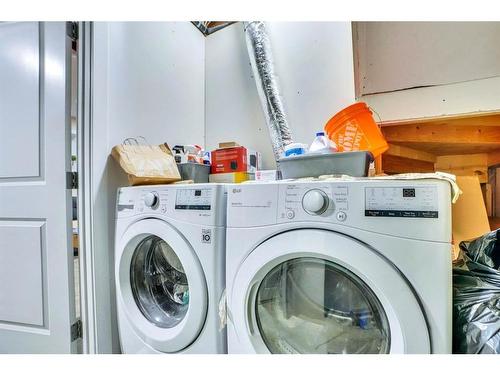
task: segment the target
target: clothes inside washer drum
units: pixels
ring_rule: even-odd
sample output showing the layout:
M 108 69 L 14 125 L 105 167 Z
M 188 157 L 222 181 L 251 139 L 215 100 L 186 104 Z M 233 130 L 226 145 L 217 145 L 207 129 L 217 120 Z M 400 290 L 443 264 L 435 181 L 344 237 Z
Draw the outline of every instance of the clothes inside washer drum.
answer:
M 158 237 L 154 236 L 148 236 L 139 243 L 132 257 L 130 272 L 130 280 L 134 299 L 141 313 L 153 324 L 162 328 L 171 328 L 180 323 L 187 313 L 189 302 L 189 286 L 186 274 L 179 259 L 171 247 Z
M 171 266 L 176 270 L 184 274 L 185 274 L 185 272 L 181 262 L 173 250 L 168 244 L 163 241 L 157 243 L 161 250 L 163 256 L 170 266 Z

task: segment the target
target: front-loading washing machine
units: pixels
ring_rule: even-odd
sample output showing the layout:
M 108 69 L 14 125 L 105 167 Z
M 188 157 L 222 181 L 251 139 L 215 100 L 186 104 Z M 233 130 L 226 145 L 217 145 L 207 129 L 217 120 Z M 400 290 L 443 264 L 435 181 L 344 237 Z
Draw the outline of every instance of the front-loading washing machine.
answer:
M 228 186 L 228 203 L 226 254 L 227 315 L 228 353 L 452 353 L 451 217 L 450 184 L 440 180 L 396 180 L 362 179 L 349 181 L 292 181 Z
M 163 185 L 119 188 L 117 198 L 115 252 L 115 273 L 118 325 L 122 353 L 227 353 L 226 332 L 220 329 L 218 307 L 225 286 L 225 232 L 226 200 L 224 186 L 219 184 L 194 184 L 190 185 Z

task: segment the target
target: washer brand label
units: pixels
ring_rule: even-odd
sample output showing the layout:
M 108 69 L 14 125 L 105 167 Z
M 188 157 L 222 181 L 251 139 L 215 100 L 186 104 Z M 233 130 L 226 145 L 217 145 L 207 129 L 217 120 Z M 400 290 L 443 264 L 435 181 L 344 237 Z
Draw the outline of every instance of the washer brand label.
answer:
M 201 237 L 201 241 L 202 243 L 211 244 L 212 234 L 212 230 L 210 229 L 202 229 Z
M 129 210 L 133 210 L 134 208 L 134 196 L 130 193 L 124 190 L 119 190 L 118 193 L 117 206 L 117 210 L 120 211 Z

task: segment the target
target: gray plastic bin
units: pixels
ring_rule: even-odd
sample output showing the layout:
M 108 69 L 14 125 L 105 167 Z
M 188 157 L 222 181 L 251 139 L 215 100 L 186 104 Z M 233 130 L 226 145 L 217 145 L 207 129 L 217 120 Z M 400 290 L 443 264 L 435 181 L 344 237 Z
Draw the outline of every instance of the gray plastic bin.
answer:
M 201 164 L 197 163 L 191 163 L 181 163 L 177 164 L 182 180 L 192 180 L 196 183 L 208 183 L 209 181 L 210 165 Z
M 278 161 L 281 171 L 282 179 L 312 177 L 318 177 L 322 175 L 343 174 L 355 177 L 367 177 L 370 163 L 374 160 L 371 153 L 366 151 L 353 151 L 351 152 L 341 152 L 329 154 L 308 154 L 283 158 Z

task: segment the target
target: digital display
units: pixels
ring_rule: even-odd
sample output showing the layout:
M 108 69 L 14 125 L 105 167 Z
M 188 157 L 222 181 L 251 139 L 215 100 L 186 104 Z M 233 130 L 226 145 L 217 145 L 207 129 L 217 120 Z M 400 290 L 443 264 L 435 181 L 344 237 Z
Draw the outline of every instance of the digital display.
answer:
M 178 189 L 176 197 L 175 210 L 199 210 L 204 211 L 211 210 L 211 189 Z
M 403 188 L 403 197 L 408 198 L 414 198 L 415 196 L 415 189 L 413 188 Z
M 439 218 L 438 192 L 437 186 L 429 185 L 421 185 L 416 187 L 381 186 L 365 187 L 365 216 L 376 217 L 392 217 L 415 218 Z

